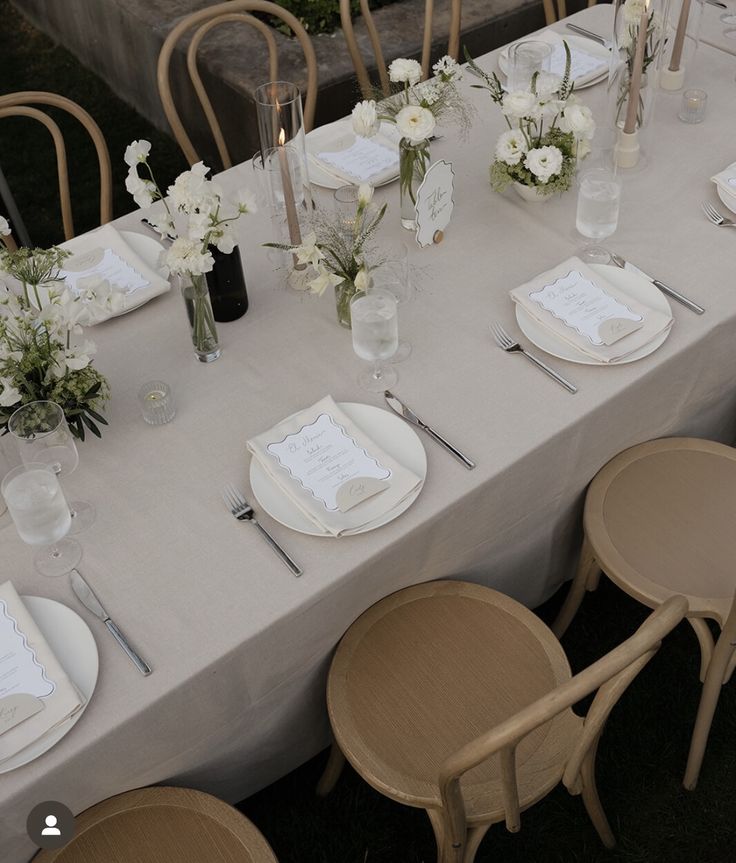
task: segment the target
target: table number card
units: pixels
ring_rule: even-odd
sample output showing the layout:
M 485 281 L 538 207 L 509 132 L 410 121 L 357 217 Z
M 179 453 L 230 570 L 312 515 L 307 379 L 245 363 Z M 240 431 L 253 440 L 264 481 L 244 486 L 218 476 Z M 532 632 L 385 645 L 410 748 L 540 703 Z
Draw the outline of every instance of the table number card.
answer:
M 567 275 L 545 285 L 541 290 L 529 292 L 529 299 L 537 303 L 594 345 L 610 345 L 641 328 L 644 322 L 642 315 L 632 312 L 629 307 L 603 290 L 600 286 L 573 268 Z
M 346 512 L 359 503 L 387 489 L 392 472 L 383 466 L 364 449 L 359 446 L 329 414 L 321 413 L 314 422 L 304 426 L 296 433 L 288 435 L 281 441 L 267 444 L 266 449 L 294 479 L 329 511 Z
M 422 247 L 441 242 L 453 211 L 454 172 L 451 163 L 440 160 L 431 165 L 417 191 L 415 208 L 417 225 L 416 241 Z

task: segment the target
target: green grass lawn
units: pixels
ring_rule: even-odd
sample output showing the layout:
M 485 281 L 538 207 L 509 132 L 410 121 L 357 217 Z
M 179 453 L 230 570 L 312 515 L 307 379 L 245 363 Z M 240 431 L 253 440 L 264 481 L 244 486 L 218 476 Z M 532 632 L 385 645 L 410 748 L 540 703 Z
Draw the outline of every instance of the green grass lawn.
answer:
M 688 624 L 682 624 L 628 691 L 612 715 L 599 749 L 598 780 L 602 801 L 620 844 L 612 853 L 602 848 L 579 799 L 560 789 L 522 816 L 522 832 L 513 836 L 496 824 L 488 833 L 477 856 L 478 863 L 577 863 L 730 863 L 736 859 L 733 840 L 736 811 L 736 681 L 725 687 L 717 712 L 699 785 L 694 793 L 685 792 L 680 785 L 699 694 L 697 641 Z M 318 800 L 312 791 L 325 761 L 325 753 L 240 805 L 271 841 L 281 863 L 431 863 L 435 857 L 432 834 L 425 813 L 394 804 L 373 791 L 348 769 L 330 797 Z M 115 182 L 114 210 L 116 217 L 134 208 L 124 188 L 123 149 L 132 138 L 151 139 L 161 183 L 168 183 L 186 165 L 176 145 L 116 97 L 68 53 L 27 25 L 6 0 L 0 0 L 0 69 L 4 92 L 29 89 L 56 91 L 82 104 L 98 121 L 110 146 Z M 45 245 L 62 240 L 52 148 L 48 134 L 31 120 L 7 118 L 0 123 L 0 161 L 35 243 Z M 605 581 L 598 591 L 587 597 L 563 642 L 575 670 L 579 670 L 629 635 L 646 615 L 642 608 Z M 62 124 L 70 134 L 69 154 L 76 202 L 75 216 L 79 233 L 98 224 L 96 167 L 92 145 L 83 140 L 74 121 Z M 553 618 L 563 591 L 538 611 L 548 621 Z

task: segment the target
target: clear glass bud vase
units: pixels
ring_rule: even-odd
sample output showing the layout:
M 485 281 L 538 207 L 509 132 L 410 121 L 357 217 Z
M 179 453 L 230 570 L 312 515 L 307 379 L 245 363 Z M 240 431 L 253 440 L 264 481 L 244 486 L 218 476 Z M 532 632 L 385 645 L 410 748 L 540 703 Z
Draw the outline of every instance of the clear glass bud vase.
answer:
M 416 230 L 416 216 L 415 207 L 417 190 L 423 180 L 429 165 L 430 158 L 429 141 L 425 140 L 418 144 L 412 144 L 407 138 L 402 138 L 399 143 L 400 163 L 400 211 L 402 227 L 411 230 Z
M 181 276 L 181 292 L 184 299 L 191 332 L 191 337 L 194 348 L 195 354 L 200 362 L 209 363 L 219 358 L 221 351 L 207 283 L 205 276 L 201 274 L 197 275 L 189 273 Z
M 352 299 L 360 292 L 353 281 L 349 279 L 346 279 L 335 287 L 335 295 L 337 318 L 340 325 L 351 330 L 352 325 L 351 318 L 351 310 L 350 306 Z

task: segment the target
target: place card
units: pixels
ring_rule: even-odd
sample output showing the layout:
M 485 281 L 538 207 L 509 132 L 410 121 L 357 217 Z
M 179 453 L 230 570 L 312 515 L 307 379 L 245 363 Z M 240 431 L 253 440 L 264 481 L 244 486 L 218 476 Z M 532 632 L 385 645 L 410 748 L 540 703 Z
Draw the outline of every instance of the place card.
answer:
M 422 247 L 441 242 L 446 228 L 450 221 L 453 209 L 454 173 L 451 163 L 440 160 L 429 167 L 422 182 L 417 190 L 415 207 L 417 226 L 416 241 Z
M 327 413 L 320 413 L 314 422 L 305 425 L 296 432 L 288 435 L 281 441 L 267 444 L 266 449 L 295 480 L 329 511 L 346 512 L 359 503 L 387 489 L 391 471 L 382 465 L 362 447 Z
M 578 270 L 573 269 L 564 276 L 528 294 L 530 300 L 537 303 L 595 346 L 610 345 L 641 328 L 644 320 L 642 315 L 634 312 L 623 302 L 607 293 L 597 282 L 585 276 Z
M 359 182 L 368 182 L 390 170 L 394 169 L 398 172 L 399 162 L 398 152 L 372 140 L 356 136 L 354 143 L 345 149 L 333 152 L 324 151 L 317 154 L 317 158 Z
M 65 283 L 74 293 L 78 294 L 82 292 L 80 281 L 89 277 L 94 276 L 107 281 L 113 286 L 124 291 L 128 294 L 149 286 L 149 281 L 140 273 L 111 248 L 95 248 L 82 253 L 73 255 L 64 262 L 64 266 L 60 270 L 60 275 L 64 277 Z

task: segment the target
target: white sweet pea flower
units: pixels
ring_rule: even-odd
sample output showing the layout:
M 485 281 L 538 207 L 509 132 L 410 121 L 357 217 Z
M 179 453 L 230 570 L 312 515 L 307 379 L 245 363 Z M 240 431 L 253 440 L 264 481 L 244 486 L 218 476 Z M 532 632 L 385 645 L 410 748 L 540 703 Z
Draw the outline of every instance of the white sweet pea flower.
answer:
M 10 407 L 18 403 L 21 399 L 21 392 L 13 385 L 11 381 L 7 379 L 0 379 L 0 384 L 3 388 L 0 392 L 0 407 Z
M 236 238 L 232 231 L 228 226 L 224 226 L 219 233 L 219 236 L 214 236 L 214 243 L 219 251 L 224 254 L 231 254 L 237 244 Z
M 124 160 L 127 165 L 131 167 L 135 167 L 139 163 L 146 161 L 151 149 L 151 143 L 146 140 L 135 140 L 125 149 Z
M 188 222 L 188 237 L 193 240 L 204 240 L 205 236 L 209 233 L 213 226 L 210 212 L 206 211 L 204 212 L 193 212 L 189 215 Z
M 518 165 L 529 148 L 524 137 L 520 130 L 511 129 L 503 133 L 499 138 L 496 144 L 495 151 L 495 158 L 511 166 Z
M 199 275 L 211 271 L 214 265 L 214 260 L 210 251 L 202 252 L 201 242 L 185 238 L 179 237 L 172 244 L 165 255 L 165 262 L 172 273 Z
M 396 83 L 401 83 L 413 85 L 419 82 L 422 74 L 421 65 L 415 60 L 399 58 L 391 62 L 388 69 L 390 81 Z
M 177 177 L 173 185 L 167 189 L 167 193 L 174 207 L 186 213 L 190 213 L 198 209 L 202 210 L 206 209 L 215 195 L 213 190 L 207 186 L 206 176 L 210 169 L 200 161 L 189 170 L 182 173 Z
M 153 204 L 155 188 L 154 184 L 149 180 L 143 180 L 138 175 L 135 167 L 132 166 L 126 178 L 125 185 L 126 189 L 133 197 L 135 202 L 139 207 L 145 209 Z
M 529 91 L 514 91 L 504 95 L 502 102 L 501 109 L 504 115 L 519 119 L 533 116 L 537 106 L 537 98 Z
M 246 188 L 242 188 L 237 191 L 235 198 L 235 204 L 239 214 L 253 213 L 257 213 L 256 195 Z
M 380 121 L 378 118 L 375 100 L 363 100 L 355 105 L 352 111 L 351 117 L 353 130 L 358 136 L 367 138 L 372 137 L 377 133 L 380 127 Z
M 529 150 L 524 160 L 524 165 L 531 171 L 541 184 L 546 184 L 552 176 L 559 174 L 563 164 L 563 157 L 561 151 L 556 146 L 544 146 L 542 147 Z
M 462 74 L 462 70 L 456 60 L 449 55 L 445 55 L 433 65 L 432 70 L 435 75 L 446 81 L 452 78 L 457 81 L 461 80 Z
M 334 274 L 324 267 L 317 268 L 317 277 L 309 281 L 309 288 L 311 292 L 320 296 L 330 287 L 334 287 L 340 284 L 343 280 L 343 278 Z
M 368 205 L 373 198 L 374 190 L 373 186 L 368 183 L 361 183 L 358 188 L 358 201 L 359 205 L 364 207 Z
M 420 144 L 433 134 L 436 124 L 435 117 L 429 109 L 416 105 L 407 105 L 399 111 L 396 117 L 396 126 L 402 137 L 407 139 L 411 145 Z
M 0 216 L 0 236 L 9 236 L 11 232 L 10 225 L 8 221 L 5 217 Z
M 318 246 L 315 232 L 310 232 L 307 236 L 303 238 L 302 244 L 294 249 L 294 253 L 300 265 L 309 265 L 317 269 L 324 258 L 324 254 Z
M 357 290 L 364 293 L 369 290 L 371 283 L 370 277 L 366 269 L 362 267 L 355 276 L 354 283 Z
M 66 367 L 74 372 L 85 368 L 90 364 L 92 356 L 95 351 L 95 344 L 89 341 L 85 341 L 82 345 L 72 347 L 66 350 L 65 355 L 65 359 Z
M 580 103 L 567 104 L 559 123 L 559 127 L 562 131 L 571 133 L 579 140 L 584 139 L 589 140 L 593 138 L 596 126 L 592 112 L 589 107 Z

